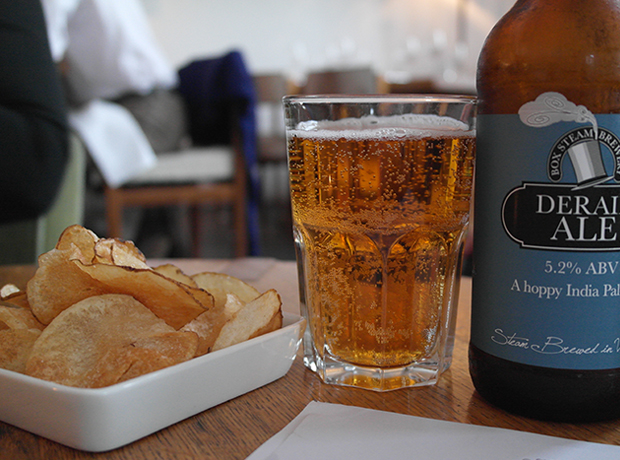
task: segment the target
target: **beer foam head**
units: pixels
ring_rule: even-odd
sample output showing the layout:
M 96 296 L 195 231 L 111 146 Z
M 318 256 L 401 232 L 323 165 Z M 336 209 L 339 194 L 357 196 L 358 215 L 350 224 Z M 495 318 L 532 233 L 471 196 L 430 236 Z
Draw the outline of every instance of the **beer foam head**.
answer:
M 473 135 L 473 130 L 469 128 L 467 124 L 453 118 L 434 115 L 416 114 L 405 114 L 385 117 L 380 117 L 371 115 L 359 118 L 347 118 L 335 121 L 308 121 L 299 123 L 290 133 L 299 137 L 320 137 L 326 139 L 336 139 L 340 138 L 355 139 L 367 139 L 380 137 L 386 139 L 410 138 L 414 137 L 423 138 L 444 134 L 453 136 L 459 133 L 466 135 Z

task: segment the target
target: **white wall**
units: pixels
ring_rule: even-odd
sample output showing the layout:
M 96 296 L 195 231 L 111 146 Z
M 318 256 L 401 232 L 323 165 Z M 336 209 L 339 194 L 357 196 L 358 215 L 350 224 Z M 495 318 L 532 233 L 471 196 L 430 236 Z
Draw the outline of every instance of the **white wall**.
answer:
M 248 66 L 253 73 L 283 72 L 294 78 L 299 78 L 308 70 L 347 65 L 370 64 L 379 72 L 397 78 L 405 73 L 440 78 L 444 75 L 453 78 L 448 70 L 455 68 L 456 5 L 459 0 L 143 0 L 156 36 L 170 62 L 177 68 L 193 59 L 221 54 L 234 48 L 243 52 Z M 463 59 L 459 72 L 464 79 L 473 79 L 476 59 L 483 41 L 493 24 L 512 4 L 515 0 L 470 0 L 466 8 L 466 47 L 461 47 Z

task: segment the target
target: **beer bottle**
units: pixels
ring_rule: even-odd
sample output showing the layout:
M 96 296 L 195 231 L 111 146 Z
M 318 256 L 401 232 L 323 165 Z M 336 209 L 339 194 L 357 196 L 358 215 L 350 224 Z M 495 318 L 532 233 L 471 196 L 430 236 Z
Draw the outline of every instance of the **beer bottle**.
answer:
M 480 54 L 477 78 L 479 105 L 475 211 L 472 318 L 470 353 L 470 371 L 476 390 L 488 401 L 509 411 L 540 419 L 564 421 L 590 421 L 620 417 L 620 0 L 519 0 L 490 33 Z

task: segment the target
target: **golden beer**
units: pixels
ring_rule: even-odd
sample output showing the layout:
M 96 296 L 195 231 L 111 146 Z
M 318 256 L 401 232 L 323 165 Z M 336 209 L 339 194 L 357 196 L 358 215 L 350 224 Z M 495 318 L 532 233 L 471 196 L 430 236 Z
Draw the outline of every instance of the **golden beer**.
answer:
M 302 309 L 306 309 L 314 350 L 306 350 L 306 361 L 318 361 L 320 366 L 330 362 L 348 363 L 371 368 L 397 368 L 436 359 L 439 348 L 447 346 L 453 287 L 459 278 L 461 250 L 469 217 L 475 147 L 474 132 L 458 120 L 430 115 L 409 115 L 394 117 L 366 117 L 362 123 L 345 120 L 307 124 L 288 132 L 289 167 L 294 230 L 303 290 Z

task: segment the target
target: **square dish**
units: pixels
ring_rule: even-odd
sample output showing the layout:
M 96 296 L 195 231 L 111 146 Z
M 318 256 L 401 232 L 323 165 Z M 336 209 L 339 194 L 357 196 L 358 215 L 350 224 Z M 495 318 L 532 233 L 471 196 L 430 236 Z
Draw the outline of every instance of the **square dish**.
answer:
M 118 448 L 196 414 L 274 381 L 286 374 L 294 361 L 305 326 L 305 320 L 299 316 L 283 312 L 283 327 L 278 330 L 221 350 L 105 388 L 87 389 L 64 386 L 5 370 L 0 368 L 0 420 L 70 447 L 91 452 L 100 452 Z

